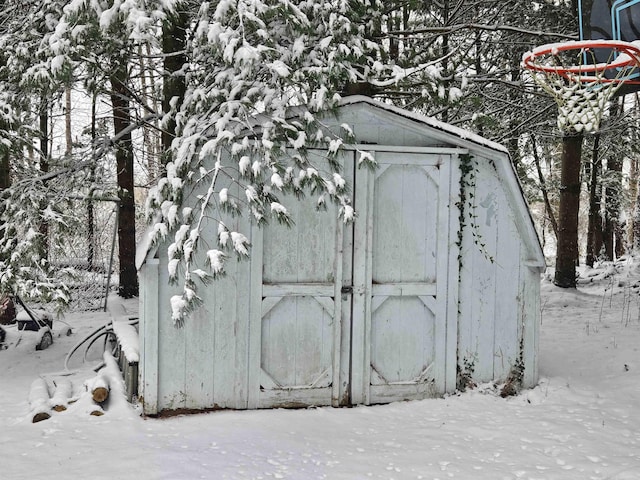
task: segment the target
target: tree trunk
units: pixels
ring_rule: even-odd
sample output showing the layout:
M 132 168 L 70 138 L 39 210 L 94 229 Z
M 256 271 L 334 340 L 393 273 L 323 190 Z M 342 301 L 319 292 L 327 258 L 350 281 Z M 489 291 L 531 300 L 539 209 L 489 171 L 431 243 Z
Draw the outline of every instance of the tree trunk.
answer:
M 629 177 L 629 198 L 631 202 L 629 210 L 630 214 L 631 214 L 626 226 L 626 243 L 632 251 L 636 248 L 636 240 L 635 236 L 638 207 L 637 203 L 638 197 L 638 167 L 639 169 L 638 159 L 634 157 L 635 158 L 631 158 L 631 163 Z
M 632 223 L 633 235 L 633 239 L 632 248 L 636 250 L 640 247 L 640 184 L 636 188 L 637 195 L 636 193 L 635 206 L 633 212 Z
M 597 241 L 597 236 L 601 237 L 601 233 L 598 234 L 597 231 L 601 232 L 601 225 L 600 204 L 601 206 L 599 181 L 601 170 L 601 159 L 599 154 L 600 134 L 596 133 L 594 140 L 592 154 L 590 174 L 589 197 L 589 208 L 587 234 L 586 255 L 586 263 L 589 267 L 593 267 L 595 260 L 599 254 L 600 247 L 596 248 Z
M 637 250 L 640 246 L 640 183 L 640 161 L 636 158 L 634 162 L 635 164 L 635 179 L 630 179 L 631 187 L 633 188 L 632 195 L 633 207 L 631 211 L 632 213 L 629 243 L 631 250 Z M 640 113 L 640 96 L 635 92 L 635 108 L 634 110 L 636 118 Z M 632 132 L 632 138 L 635 144 L 638 144 L 639 136 L 636 128 Z
M 39 114 L 39 141 L 40 147 L 39 168 L 42 174 L 49 172 L 49 107 L 48 98 L 43 94 L 40 99 Z M 49 236 L 48 225 L 46 221 L 42 220 L 40 224 L 40 234 L 39 253 L 42 258 L 48 258 L 48 244 Z M 40 208 L 41 211 L 45 211 L 46 205 L 42 205 Z
M 160 161 L 158 157 L 157 138 L 156 132 L 159 131 L 157 121 L 153 121 L 151 125 L 145 125 L 142 127 L 144 151 L 143 161 L 147 169 L 147 185 L 153 185 L 157 180 Z M 138 45 L 138 54 L 140 66 L 140 75 L 142 91 L 140 96 L 144 109 L 150 112 L 156 111 L 153 98 L 155 97 L 153 90 L 155 87 L 155 82 L 153 68 L 149 66 L 145 59 L 143 51 L 143 45 Z M 148 56 L 151 57 L 151 50 L 148 42 L 146 45 Z
M 110 391 L 110 385 L 109 378 L 105 375 L 99 375 L 92 380 L 90 389 L 93 401 L 97 403 L 103 403 L 108 399 Z
M 172 110 L 171 105 L 172 101 L 178 101 L 173 109 L 179 109 L 184 97 L 186 86 L 184 74 L 180 73 L 187 61 L 185 52 L 186 46 L 186 34 L 188 23 L 188 18 L 184 2 L 177 2 L 175 13 L 169 15 L 163 23 L 162 46 L 164 55 L 163 98 L 162 108 L 165 115 Z M 171 158 L 171 144 L 176 134 L 177 125 L 175 119 L 175 115 L 171 115 L 162 132 L 162 168 Z
M 617 245 L 616 240 L 620 238 L 620 226 L 619 222 L 622 190 L 622 160 L 614 153 L 607 157 L 608 182 L 605 191 L 605 217 L 603 230 L 604 250 L 605 258 L 611 261 L 615 260 L 616 255 L 620 255 L 623 250 L 623 245 Z M 609 113 L 611 118 L 619 117 L 623 111 L 623 106 L 621 99 L 617 98 L 609 104 Z
M 95 238 L 95 224 L 94 205 L 92 197 L 94 189 L 95 175 L 95 167 L 93 164 L 90 168 L 89 183 L 89 198 L 87 204 L 87 239 L 88 243 L 87 260 L 88 270 L 93 272 L 95 260 L 95 247 L 96 243 Z M 92 95 L 91 114 L 91 135 L 92 155 L 94 152 L 97 134 L 96 127 L 96 94 Z
M 605 259 L 611 261 L 615 260 L 616 256 L 620 256 L 623 249 L 623 245 L 619 245 L 620 232 L 621 228 L 619 223 L 620 207 L 622 163 L 617 157 L 610 157 L 607 161 L 607 167 L 610 177 L 605 190 L 605 216 L 603 232 L 604 249 Z
M 36 423 L 50 418 L 50 397 L 47 383 L 43 378 L 38 378 L 32 382 L 29 393 L 29 397 L 28 399 L 31 412 L 32 423 Z
M 10 187 L 11 183 L 10 168 L 10 151 L 9 147 L 3 144 L 0 144 L 0 191 L 4 190 Z
M 533 157 L 537 172 L 546 212 L 546 216 L 551 224 L 554 235 L 557 241 L 558 235 L 558 227 L 549 197 L 545 179 L 543 174 L 537 149 L 537 143 L 534 136 L 532 134 L 531 136 Z
M 576 273 L 578 237 L 577 238 L 580 189 L 580 175 L 582 140 L 582 135 L 565 135 L 562 140 L 561 178 L 558 226 L 558 237 L 554 285 L 565 288 L 576 288 Z
M 73 148 L 72 133 L 71 110 L 72 110 L 71 95 L 71 85 L 67 85 L 69 86 L 65 86 L 65 141 L 66 145 L 65 151 L 65 155 L 69 157 L 71 156 Z
M 131 132 L 130 104 L 127 87 L 128 75 L 126 63 L 123 59 L 117 59 L 111 78 L 111 100 L 113 109 L 114 127 L 114 134 L 116 138 L 116 160 L 119 206 L 118 238 L 119 260 L 119 295 L 124 298 L 130 298 L 138 295 L 138 282 L 135 261 L 136 240 L 135 235 L 134 167 L 134 159 Z
M 442 45 L 440 53 L 444 59 L 442 62 L 442 73 L 443 77 L 442 84 L 444 86 L 445 98 L 447 98 L 450 90 L 450 80 L 446 80 L 450 74 L 451 67 L 448 55 L 450 52 L 450 47 L 449 43 L 450 37 L 448 34 L 442 34 Z M 442 3 L 442 26 L 448 26 L 450 19 L 450 10 L 451 8 L 449 0 L 444 0 Z M 449 108 L 444 108 L 442 114 L 441 120 L 444 122 L 449 122 Z

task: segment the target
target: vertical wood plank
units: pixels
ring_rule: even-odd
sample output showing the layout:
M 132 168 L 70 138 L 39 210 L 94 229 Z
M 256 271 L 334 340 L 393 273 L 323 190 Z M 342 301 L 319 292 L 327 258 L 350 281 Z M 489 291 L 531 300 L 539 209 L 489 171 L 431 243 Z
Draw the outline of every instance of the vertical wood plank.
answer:
M 538 357 L 539 347 L 539 336 L 541 320 L 540 301 L 540 272 L 538 268 L 534 267 L 527 267 L 523 269 L 524 284 L 523 314 L 523 337 L 524 375 L 523 382 L 524 386 L 529 388 L 535 386 L 538 381 L 539 375 L 539 361 Z
M 520 302 L 520 286 L 521 244 L 516 227 L 512 219 L 510 209 L 505 197 L 498 191 L 497 210 L 498 232 L 496 258 L 496 275 L 499 280 L 496 284 L 496 295 L 494 345 L 494 359 L 493 376 L 494 380 L 505 380 L 515 364 L 519 355 L 519 346 L 518 325 L 521 321 Z
M 251 409 L 255 409 L 259 407 L 260 395 L 261 349 L 262 327 L 262 312 L 263 246 L 264 241 L 263 230 L 254 225 L 251 231 L 251 235 L 253 243 L 250 265 L 250 302 L 248 350 L 247 404 L 247 408 Z
M 186 367 L 185 374 L 185 407 L 192 409 L 212 408 L 214 404 L 214 377 L 216 363 L 214 353 L 214 332 L 217 321 L 207 307 L 212 303 L 207 301 L 207 297 L 210 297 L 211 287 L 208 287 L 202 294 L 205 304 L 193 312 L 189 317 L 186 324 L 182 329 L 184 330 L 186 351 L 185 356 Z
M 465 216 L 461 225 L 462 237 L 459 268 L 459 281 L 458 285 L 459 297 L 459 309 L 457 335 L 457 369 L 466 374 L 473 373 L 466 370 L 470 364 L 475 369 L 476 355 L 475 347 L 473 342 L 474 330 L 473 325 L 474 321 L 473 314 L 473 290 L 474 266 L 472 249 L 473 245 L 471 233 L 469 232 L 471 228 Z
M 354 205 L 358 215 L 354 221 L 353 238 L 353 303 L 351 337 L 351 403 L 356 404 L 366 404 L 368 397 L 370 354 L 369 349 L 370 335 L 368 331 L 370 322 L 370 273 L 371 263 L 370 254 L 372 230 L 371 223 L 371 204 L 373 189 L 373 173 L 363 168 L 358 168 L 355 173 L 356 187 Z
M 160 288 L 159 300 L 160 304 L 158 319 L 158 370 L 159 374 L 158 391 L 158 410 L 172 410 L 186 408 L 186 384 L 185 379 L 187 366 L 185 357 L 186 345 L 185 328 L 176 328 L 171 318 L 171 312 L 169 300 L 173 295 L 179 295 L 181 292 L 178 286 L 173 286 L 169 284 L 168 262 L 166 249 L 159 249 L 159 256 L 160 260 L 158 280 Z
M 233 408 L 240 409 L 248 408 L 249 381 L 250 341 L 250 328 L 254 298 L 256 294 L 261 295 L 261 286 L 255 287 L 253 273 L 254 264 L 250 261 L 241 261 L 236 272 L 236 282 L 232 285 L 233 291 L 242 293 L 235 296 L 235 317 L 229 320 L 229 330 L 233 332 L 233 337 L 235 341 L 235 355 L 233 367 L 233 382 L 234 401 Z M 261 244 L 260 238 L 254 238 L 255 233 L 248 220 L 241 218 L 239 221 L 244 231 L 249 231 L 253 255 L 255 246 Z M 257 293 L 253 290 L 257 287 Z
M 448 208 L 450 193 L 450 182 L 449 177 L 450 160 L 448 157 L 445 162 L 437 168 L 439 179 L 437 187 L 438 198 L 437 205 L 437 238 L 435 262 L 436 266 L 436 310 L 434 314 L 434 327 L 435 345 L 433 374 L 437 392 L 445 393 L 446 344 L 447 326 L 447 303 L 448 285 L 449 219 L 450 213 Z
M 155 258 L 149 258 L 142 267 L 140 272 L 142 289 L 142 294 L 140 298 L 140 309 L 141 315 L 140 322 L 141 372 L 140 393 L 143 398 L 143 405 L 144 413 L 148 415 L 158 414 L 158 317 L 159 291 L 158 276 L 159 260 Z
M 250 291 L 240 283 L 243 269 L 249 268 L 247 262 L 233 258 L 227 262 L 227 275 L 215 282 L 215 287 L 209 290 L 210 294 L 207 304 L 206 314 L 211 325 L 213 331 L 202 330 L 202 335 L 206 337 L 206 341 L 209 345 L 208 350 L 204 350 L 200 362 L 213 371 L 214 402 L 210 407 L 225 408 L 236 408 L 239 401 L 236 386 L 238 370 L 242 367 L 237 362 L 237 353 L 238 337 L 243 334 L 237 329 L 237 323 L 242 316 L 238 311 L 238 305 L 243 302 L 247 304 L 250 300 Z M 237 223 L 234 228 L 243 231 Z
M 488 159 L 482 158 L 477 158 L 478 168 L 475 181 L 474 218 L 469 220 L 472 224 L 472 230 L 476 235 L 472 239 L 471 255 L 474 263 L 473 288 L 473 332 L 476 354 L 475 378 L 483 382 L 491 381 L 493 377 L 494 353 L 493 345 L 495 333 L 496 273 L 495 259 L 496 255 L 497 229 L 496 211 L 497 206 L 496 193 L 500 188 L 499 184 L 491 173 Z
M 447 287 L 445 292 L 446 296 L 445 315 L 446 321 L 445 348 L 444 392 L 451 393 L 456 390 L 458 336 L 458 322 L 459 268 L 458 256 L 461 252 L 458 243 L 458 233 L 461 227 L 459 221 L 458 206 L 460 198 L 460 165 L 458 156 L 452 156 L 443 158 L 444 162 L 441 168 L 446 169 L 448 196 L 444 205 L 449 213 L 447 229 L 449 233 L 447 248 L 448 255 L 446 269 L 446 275 Z
M 334 381 L 339 384 L 338 395 L 338 405 L 348 405 L 351 401 L 351 355 L 352 335 L 351 331 L 352 325 L 354 274 L 353 262 L 354 222 L 342 226 L 343 248 L 341 257 L 342 269 L 342 277 L 337 278 L 336 287 L 347 287 L 347 292 L 335 297 L 336 301 L 341 303 L 340 321 L 341 325 L 340 329 L 339 352 L 340 356 L 339 375 Z M 356 182 L 356 165 L 355 152 L 344 152 L 345 161 L 343 171 L 344 178 L 352 187 L 354 192 L 361 187 Z M 356 205 L 356 212 L 360 213 Z
M 333 268 L 335 273 L 334 286 L 334 304 L 332 338 L 332 370 L 331 374 L 332 382 L 332 406 L 340 406 L 341 388 L 340 376 L 341 368 L 341 359 L 342 351 L 341 340 L 343 315 L 342 314 L 343 306 L 341 290 L 344 279 L 344 258 L 345 226 L 344 222 L 338 222 L 335 238 L 335 255 Z M 343 166 L 346 162 L 347 161 L 343 161 Z

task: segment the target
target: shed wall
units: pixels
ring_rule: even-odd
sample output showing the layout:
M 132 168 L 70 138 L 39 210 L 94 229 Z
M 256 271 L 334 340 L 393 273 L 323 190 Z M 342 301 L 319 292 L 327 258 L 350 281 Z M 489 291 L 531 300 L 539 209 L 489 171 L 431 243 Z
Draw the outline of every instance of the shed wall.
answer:
M 227 275 L 200 289 L 202 305 L 191 314 L 183 328 L 177 328 L 172 320 L 169 299 L 181 293 L 180 287 L 169 284 L 167 242 L 159 246 L 156 257 L 147 260 L 140 271 L 141 297 L 140 320 L 142 366 L 141 371 L 140 394 L 144 400 L 145 414 L 155 414 L 165 410 L 194 410 L 224 408 L 241 409 L 247 408 L 247 375 L 249 332 L 250 262 L 229 257 L 226 267 Z M 217 234 L 217 222 L 207 222 L 202 237 L 205 247 L 214 245 Z M 247 221 L 241 218 L 223 218 L 230 229 L 250 232 Z M 198 254 L 204 256 L 204 250 Z
M 539 287 L 539 272 L 537 268 L 528 268 L 527 261 L 530 256 L 525 247 L 512 204 L 503 184 L 494 167 L 494 161 L 486 158 L 477 157 L 477 167 L 470 184 L 464 185 L 467 192 L 467 208 L 473 212 L 464 216 L 460 272 L 460 302 L 458 325 L 458 369 L 479 382 L 505 380 L 518 361 L 525 362 L 525 377 L 532 386 L 537 380 L 537 369 L 535 365 L 537 338 L 537 325 L 540 320 L 538 305 Z

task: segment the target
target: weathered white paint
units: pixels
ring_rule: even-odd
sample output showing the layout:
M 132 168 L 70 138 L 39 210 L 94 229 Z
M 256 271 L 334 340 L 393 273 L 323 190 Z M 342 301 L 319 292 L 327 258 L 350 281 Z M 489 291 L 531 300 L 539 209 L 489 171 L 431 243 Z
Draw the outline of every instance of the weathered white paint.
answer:
M 519 359 L 525 364 L 525 383 L 532 386 L 537 380 L 537 347 L 539 322 L 539 275 L 544 259 L 516 177 L 504 147 L 432 120 L 362 98 L 346 101 L 337 120 L 328 117 L 326 124 L 351 124 L 359 147 L 342 152 L 343 175 L 353 188 L 357 219 L 348 226 L 338 219 L 336 207 L 317 215 L 313 197 L 299 203 L 289 202 L 296 225 L 291 229 L 276 225 L 258 228 L 243 218 L 225 219 L 242 232 L 250 232 L 252 256 L 250 261 L 230 261 L 228 275 L 202 290 L 204 305 L 188 319 L 183 329 L 173 327 L 167 302 L 176 289 L 169 286 L 165 245 L 141 262 L 141 390 L 146 414 L 175 409 L 260 408 L 283 406 L 368 404 L 440 395 L 455 390 L 458 370 L 466 360 L 472 362 L 476 381 L 504 380 Z M 459 245 L 460 155 L 472 154 L 477 165 L 472 228 L 466 217 Z M 367 149 L 379 163 L 376 171 L 357 167 L 358 149 Z M 216 225 L 212 224 L 204 236 L 214 238 Z M 474 244 L 473 232 L 485 247 Z
M 352 397 L 367 404 L 430 396 L 445 392 L 445 351 L 447 312 L 449 215 L 449 179 L 450 159 L 447 155 L 383 152 L 376 151 L 375 156 L 378 167 L 374 173 L 368 172 L 367 189 L 360 189 L 368 195 L 359 202 L 360 215 L 366 216 L 366 224 L 355 225 L 356 238 L 362 235 L 369 237 L 360 242 L 356 241 L 354 268 L 356 273 L 363 264 L 364 270 L 356 277 L 355 286 L 363 289 L 364 294 L 354 297 L 353 325 L 362 336 L 351 339 L 354 351 L 364 350 L 362 356 L 354 354 L 353 370 L 360 366 L 363 370 L 361 383 L 354 383 Z M 364 392 L 355 391 L 362 385 Z
M 139 334 L 140 355 L 139 370 L 140 379 L 139 384 L 139 393 L 142 397 L 146 410 L 155 413 L 158 409 L 158 367 L 157 361 L 158 355 L 158 320 L 160 319 L 158 297 L 160 290 L 158 282 L 159 276 L 159 260 L 155 258 L 149 258 L 139 270 L 140 296 L 140 311 Z
M 467 216 L 463 230 L 463 244 L 460 276 L 461 291 L 468 292 L 460 297 L 460 314 L 458 324 L 458 366 L 472 365 L 474 379 L 481 382 L 506 379 L 517 361 L 525 361 L 525 382 L 529 387 L 538 381 L 534 361 L 537 356 L 537 326 L 541 319 L 535 296 L 539 296 L 539 269 L 525 266 L 531 254 L 522 238 L 524 233 L 518 228 L 517 211 L 506 192 L 503 179 L 499 174 L 494 159 L 477 157 L 478 169 L 473 187 L 473 216 Z M 521 351 L 521 341 L 525 347 Z

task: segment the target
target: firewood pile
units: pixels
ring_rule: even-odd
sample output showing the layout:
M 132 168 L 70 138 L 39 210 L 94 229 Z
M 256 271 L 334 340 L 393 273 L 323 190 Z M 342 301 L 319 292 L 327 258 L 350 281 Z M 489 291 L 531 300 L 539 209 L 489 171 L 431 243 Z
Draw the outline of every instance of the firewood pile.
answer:
M 104 365 L 95 375 L 78 384 L 74 384 L 68 377 L 58 376 L 52 379 L 38 378 L 32 382 L 29 394 L 29 418 L 33 424 L 50 418 L 54 415 L 74 413 L 83 415 L 102 416 L 118 404 L 127 404 L 124 381 L 116 360 L 111 353 L 107 351 L 103 354 Z

